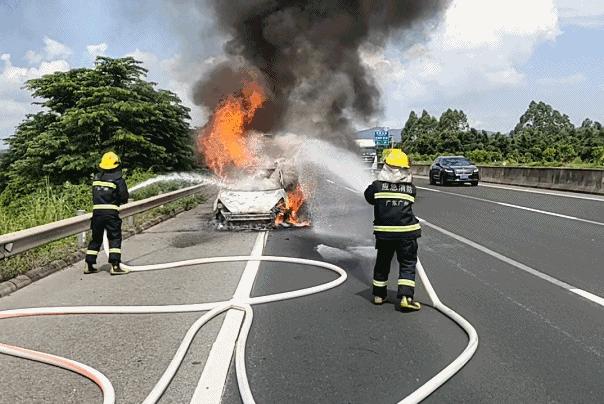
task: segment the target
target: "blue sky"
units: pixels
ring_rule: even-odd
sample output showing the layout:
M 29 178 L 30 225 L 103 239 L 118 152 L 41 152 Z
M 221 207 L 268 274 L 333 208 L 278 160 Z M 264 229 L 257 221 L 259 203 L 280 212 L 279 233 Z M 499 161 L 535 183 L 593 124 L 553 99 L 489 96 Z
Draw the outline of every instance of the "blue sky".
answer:
M 545 101 L 570 116 L 576 125 L 586 117 L 604 121 L 604 7 L 599 0 L 572 1 L 568 0 L 509 0 L 505 1 L 455 0 L 439 27 L 424 42 L 402 48 L 400 38 L 393 38 L 386 49 L 362 50 L 363 59 L 381 87 L 383 95 L 384 114 L 369 122 L 357 122 L 359 128 L 375 125 L 402 127 L 410 110 L 426 109 L 437 116 L 448 107 L 464 109 L 474 127 L 509 132 L 532 99 Z M 202 124 L 206 115 L 192 104 L 190 88 L 201 75 L 221 59 L 224 36 L 213 27 L 211 15 L 189 5 L 193 0 L 182 0 L 177 3 L 157 0 L 69 0 L 0 0 L 0 139 L 8 136 L 27 113 L 34 111 L 29 95 L 21 88 L 25 80 L 58 70 L 91 65 L 95 55 L 100 54 L 116 57 L 130 54 L 142 60 L 150 71 L 150 77 L 162 87 L 176 91 L 192 110 L 193 124 Z

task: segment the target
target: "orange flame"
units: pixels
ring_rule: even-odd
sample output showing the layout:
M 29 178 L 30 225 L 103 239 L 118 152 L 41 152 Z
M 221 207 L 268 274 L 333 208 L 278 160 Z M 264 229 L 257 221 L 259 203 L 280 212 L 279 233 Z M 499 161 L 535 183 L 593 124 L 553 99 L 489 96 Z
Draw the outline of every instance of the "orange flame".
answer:
M 252 120 L 258 108 L 262 106 L 266 99 L 265 94 L 261 86 L 253 82 L 246 82 L 239 94 L 230 95 L 220 103 L 212 115 L 208 123 L 200 132 L 197 143 L 198 149 L 204 155 L 206 164 L 216 174 L 223 177 L 226 169 L 233 166 L 239 168 L 246 168 L 254 165 L 255 159 L 248 147 L 245 136 L 246 132 L 246 127 Z
M 275 219 L 275 225 L 282 225 L 285 223 L 298 227 L 310 226 L 310 222 L 307 220 L 300 219 L 298 215 L 300 210 L 304 204 L 306 199 L 302 188 L 299 183 L 294 190 L 287 193 L 288 198 L 284 208 L 278 214 Z

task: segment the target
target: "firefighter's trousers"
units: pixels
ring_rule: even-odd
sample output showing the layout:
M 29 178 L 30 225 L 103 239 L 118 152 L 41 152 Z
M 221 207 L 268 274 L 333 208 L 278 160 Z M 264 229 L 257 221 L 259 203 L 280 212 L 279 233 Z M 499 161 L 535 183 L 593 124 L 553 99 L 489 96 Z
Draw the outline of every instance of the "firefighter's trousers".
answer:
M 373 287 L 373 295 L 385 298 L 387 295 L 387 284 L 391 263 L 394 253 L 396 253 L 399 266 L 398 289 L 397 295 L 400 299 L 403 296 L 413 297 L 414 294 L 418 244 L 416 239 L 402 240 L 394 240 L 376 239 L 377 258 L 374 270 Z
M 113 213 L 105 213 L 99 214 L 93 213 L 91 224 L 92 235 L 92 239 L 89 244 L 86 256 L 86 263 L 95 264 L 97 256 L 103 243 L 103 236 L 105 229 L 107 232 L 107 236 L 109 244 L 109 262 L 113 264 L 119 264 L 121 260 L 121 252 L 122 234 L 121 230 L 122 222 L 117 212 Z

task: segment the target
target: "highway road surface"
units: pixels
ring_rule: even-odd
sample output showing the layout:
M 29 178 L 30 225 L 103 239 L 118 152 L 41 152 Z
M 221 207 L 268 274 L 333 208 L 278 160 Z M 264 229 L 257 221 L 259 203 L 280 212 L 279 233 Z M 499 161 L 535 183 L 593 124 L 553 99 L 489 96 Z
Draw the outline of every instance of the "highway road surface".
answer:
M 424 402 L 550 403 L 554 402 L 601 403 L 604 391 L 604 198 L 503 186 L 432 186 L 418 177 L 419 191 L 415 211 L 424 221 L 419 254 L 430 280 L 443 302 L 467 319 L 479 333 L 479 348 L 470 362 Z M 400 313 L 392 303 L 380 307 L 369 304 L 374 251 L 371 230 L 372 210 L 362 197 L 334 179 L 322 182 L 313 209 L 313 228 L 270 231 L 261 254 L 309 258 L 333 263 L 347 270 L 348 280 L 335 289 L 302 298 L 253 306 L 254 318 L 246 349 L 247 375 L 257 403 L 397 403 L 454 360 L 467 345 L 467 336 L 454 322 L 426 304 L 419 313 Z M 75 316 L 1 320 L 0 341 L 74 358 L 101 371 L 114 383 L 118 403 L 139 403 L 149 393 L 170 361 L 188 327 L 201 313 L 182 314 Z M 114 277 L 104 273 L 83 277 L 80 267 L 67 269 L 0 300 L 0 309 L 56 305 L 196 303 L 230 299 L 249 265 L 224 263 Z M 264 235 L 252 232 L 217 232 L 208 224 L 207 203 L 125 242 L 125 258 L 136 265 L 222 255 L 248 255 Z M 160 402 L 190 402 L 196 388 L 222 391 L 222 403 L 241 403 L 232 358 L 223 352 L 226 341 L 239 330 L 221 316 L 204 327 L 195 340 L 180 370 Z M 69 372 L 20 359 L 0 355 L 1 403 L 29 402 L 101 402 L 101 393 L 93 383 Z M 337 275 L 319 268 L 278 263 L 261 263 L 250 294 L 256 296 L 294 290 L 333 280 Z M 390 293 L 394 298 L 397 271 L 393 264 Z M 421 283 L 417 291 L 418 301 L 429 302 Z

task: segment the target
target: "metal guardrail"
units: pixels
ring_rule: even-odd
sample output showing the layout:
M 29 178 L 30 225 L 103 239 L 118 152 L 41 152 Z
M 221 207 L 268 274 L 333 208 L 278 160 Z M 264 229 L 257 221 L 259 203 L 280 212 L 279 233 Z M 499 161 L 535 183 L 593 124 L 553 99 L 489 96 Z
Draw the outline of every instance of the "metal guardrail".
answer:
M 89 230 L 92 213 L 87 214 L 66 219 L 7 234 L 0 235 L 0 259 L 12 256 L 42 245 Z M 138 201 L 126 204 L 119 208 L 121 218 L 132 216 L 145 211 L 179 199 L 200 192 L 205 185 L 197 185 L 163 194 Z

